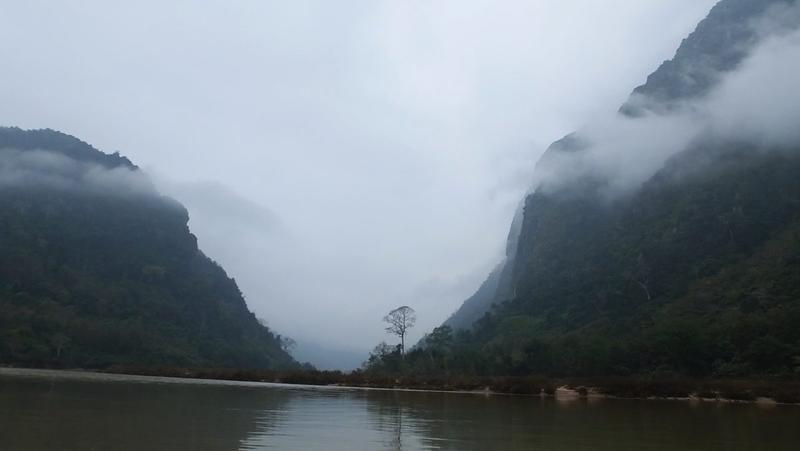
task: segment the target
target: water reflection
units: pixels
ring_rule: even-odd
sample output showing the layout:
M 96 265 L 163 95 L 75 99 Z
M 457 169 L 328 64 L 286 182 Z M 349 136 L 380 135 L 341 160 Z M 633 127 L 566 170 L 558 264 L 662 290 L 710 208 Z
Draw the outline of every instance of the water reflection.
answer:
M 239 449 L 245 437 L 253 433 L 272 434 L 279 427 L 291 395 L 283 390 L 266 391 L 237 386 L 219 386 L 207 387 L 190 384 L 91 381 L 59 377 L 11 378 L 0 377 L 0 449 L 17 450 L 190 450 L 210 451 Z
M 58 373 L 8 375 L 8 370 L 0 370 L 0 449 L 40 451 L 47 450 L 189 450 L 212 451 L 281 449 L 326 450 L 552 450 L 556 451 L 645 449 L 652 450 L 794 450 L 800 438 L 800 407 L 777 406 L 766 410 L 753 405 L 670 402 L 611 401 L 558 403 L 550 399 L 428 393 L 217 384 L 177 383 L 155 379 L 98 377 L 94 380 Z

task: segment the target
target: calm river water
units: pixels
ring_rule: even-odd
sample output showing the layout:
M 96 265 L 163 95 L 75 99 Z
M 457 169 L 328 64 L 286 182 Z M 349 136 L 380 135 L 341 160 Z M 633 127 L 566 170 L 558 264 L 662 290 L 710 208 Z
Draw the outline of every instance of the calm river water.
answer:
M 764 450 L 775 451 L 800 449 L 800 407 L 671 401 L 575 400 L 570 402 L 524 397 L 340 389 L 257 384 L 195 381 L 83 373 L 0 369 L 0 451 L 117 450 L 219 451 L 276 449 L 289 450 L 536 450 L 540 451 L 605 450 Z

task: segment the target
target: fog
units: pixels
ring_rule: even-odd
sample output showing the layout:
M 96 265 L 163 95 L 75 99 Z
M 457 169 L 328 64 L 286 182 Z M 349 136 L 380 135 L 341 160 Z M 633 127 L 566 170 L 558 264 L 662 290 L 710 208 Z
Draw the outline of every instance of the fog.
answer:
M 800 31 L 795 31 L 767 38 L 737 72 L 726 78 L 707 103 L 699 107 L 710 123 L 709 127 L 717 134 L 754 143 L 768 148 L 794 146 L 800 141 L 800 127 L 797 122 L 800 117 L 800 72 Z M 793 17 L 795 27 L 800 26 L 800 5 L 792 9 L 792 14 L 782 18 Z
M 751 144 L 753 149 L 766 150 L 782 149 L 796 151 L 800 136 L 797 120 L 800 115 L 800 36 L 800 6 L 780 6 L 769 11 L 764 18 L 752 24 L 761 40 L 749 53 L 748 57 L 732 72 L 717 74 L 718 84 L 706 96 L 681 102 L 668 109 L 655 109 L 635 118 L 615 113 L 602 114 L 576 132 L 572 138 L 581 150 L 576 152 L 552 152 L 537 166 L 531 188 L 551 192 L 567 187 L 577 179 L 584 177 L 604 180 L 604 195 L 610 198 L 635 190 L 658 171 L 668 159 L 679 153 L 710 139 Z M 646 104 L 648 99 L 638 99 Z
M 128 196 L 157 196 L 158 192 L 149 178 L 140 171 L 125 167 L 107 168 L 97 164 L 78 161 L 61 154 L 43 150 L 32 150 L 22 151 L 15 149 L 0 149 L 0 186 L 27 187 L 44 187 L 62 190 L 89 191 L 113 195 Z
M 78 137 L 107 152 L 119 151 L 151 174 L 161 190 L 185 203 L 191 214 L 190 226 L 205 253 L 221 263 L 242 288 L 251 309 L 279 333 L 333 347 L 367 350 L 386 337 L 380 319 L 392 308 L 406 304 L 416 308 L 419 319 L 412 341 L 448 317 L 476 288 L 501 257 L 508 228 L 518 202 L 531 185 L 535 161 L 550 142 L 601 117 L 610 117 L 634 87 L 667 58 L 710 8 L 715 0 L 588 0 L 430 1 L 154 2 L 116 3 L 100 1 L 31 2 L 0 1 L 0 44 L 4 58 L 0 123 L 28 128 L 54 128 Z

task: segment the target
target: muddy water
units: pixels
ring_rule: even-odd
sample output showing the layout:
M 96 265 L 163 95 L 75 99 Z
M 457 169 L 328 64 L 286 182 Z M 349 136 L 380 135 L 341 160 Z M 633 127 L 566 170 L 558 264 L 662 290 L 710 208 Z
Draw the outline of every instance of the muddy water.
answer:
M 157 378 L 79 373 L 0 369 L 0 450 L 26 451 L 87 450 L 210 450 L 430 450 L 665 450 L 800 450 L 800 407 L 671 401 L 575 400 L 568 402 L 528 397 L 338 389 L 243 383 L 205 382 Z

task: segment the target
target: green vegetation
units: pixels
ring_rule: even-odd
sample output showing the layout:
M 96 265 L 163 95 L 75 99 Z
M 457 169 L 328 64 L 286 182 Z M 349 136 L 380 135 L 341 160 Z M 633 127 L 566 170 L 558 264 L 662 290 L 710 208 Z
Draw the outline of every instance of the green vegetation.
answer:
M 446 351 L 427 352 L 436 347 L 425 340 L 396 366 L 391 352 L 376 352 L 368 370 L 380 372 L 397 367 L 402 374 L 545 376 L 603 378 L 609 376 L 649 380 L 732 378 L 787 380 L 800 377 L 800 147 L 778 149 L 706 136 L 699 138 L 690 149 L 672 159 L 657 174 L 634 192 L 612 199 L 604 195 L 606 180 L 584 178 L 556 192 L 538 191 L 527 198 L 517 239 L 513 226 L 506 259 L 477 292 L 446 324 L 456 329 Z M 619 111 L 628 118 L 665 112 L 708 95 L 725 73 L 735 70 L 760 39 L 752 26 L 769 7 L 789 3 L 785 1 L 722 0 L 681 45 L 674 58 L 661 65 Z M 590 144 L 574 133 L 553 144 L 539 163 L 543 168 L 564 153 L 580 153 Z
M 529 196 L 512 226 L 506 257 L 474 296 L 449 321 L 406 350 L 406 332 L 414 323 L 414 311 L 404 306 L 387 315 L 388 331 L 400 338 L 397 346 L 382 343 L 371 353 L 363 370 L 352 373 L 151 370 L 168 374 L 392 387 L 452 389 L 490 389 L 513 393 L 549 392 L 556 382 L 599 387 L 613 394 L 683 396 L 693 392 L 730 393 L 722 396 L 752 398 L 768 391 L 763 385 L 795 386 L 800 372 L 800 147 L 777 149 L 701 135 L 688 150 L 676 156 L 642 186 L 613 198 L 607 195 L 608 180 L 585 177 L 558 191 L 540 190 Z M 87 185 L 85 165 L 134 173 L 139 170 L 123 156 L 104 154 L 75 139 L 56 132 L 0 129 L 0 150 L 50 150 L 80 165 L 42 179 L 20 171 L 19 160 L 0 169 L 0 362 L 26 365 L 101 368 L 113 366 L 141 373 L 150 368 L 299 368 L 287 353 L 293 341 L 273 335 L 249 312 L 234 281 L 200 251 L 187 226 L 187 212 L 178 204 L 140 186 L 109 190 Z M 663 64 L 620 111 L 630 118 L 650 112 L 668 111 L 678 103 L 705 96 L 723 73 L 737 68 L 757 38 L 750 25 L 769 5 L 786 1 L 722 0 L 682 45 L 674 59 Z M 552 145 L 545 157 L 586 150 L 580 134 L 572 134 Z M 63 163 L 45 158 L 47 171 Z
M 0 363 L 31 366 L 104 368 L 114 364 L 201 366 L 254 368 L 294 367 L 298 364 L 281 348 L 281 341 L 249 312 L 235 281 L 228 277 L 222 268 L 198 250 L 195 237 L 189 232 L 187 211 L 176 202 L 152 192 L 126 190 L 124 185 L 90 185 L 84 176 L 104 168 L 139 172 L 128 160 L 117 155 L 107 155 L 74 138 L 52 131 L 24 131 L 17 129 L 0 129 L 0 149 L 28 152 L 46 150 L 68 159 L 69 167 L 57 159 L 45 166 L 50 173 L 22 172 L 6 164 L 0 189 Z
M 697 148 L 678 157 L 633 195 L 607 203 L 593 190 L 532 195 L 525 208 L 537 213 L 526 215 L 516 259 L 514 287 L 517 296 L 499 305 L 468 330 L 452 331 L 447 325 L 436 329 L 402 358 L 394 347 L 378 347 L 368 362 L 367 371 L 380 374 L 455 376 L 506 376 L 591 377 L 625 376 L 656 378 L 769 378 L 783 380 L 800 378 L 800 234 L 800 152 L 762 151 L 747 146 L 718 145 Z M 712 160 L 710 149 L 722 149 Z

